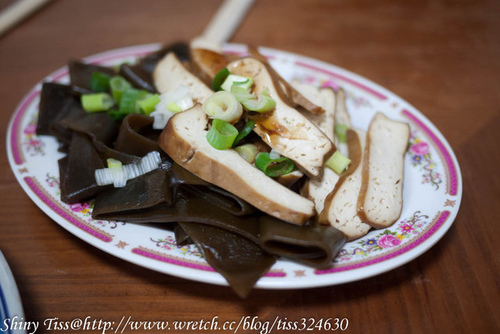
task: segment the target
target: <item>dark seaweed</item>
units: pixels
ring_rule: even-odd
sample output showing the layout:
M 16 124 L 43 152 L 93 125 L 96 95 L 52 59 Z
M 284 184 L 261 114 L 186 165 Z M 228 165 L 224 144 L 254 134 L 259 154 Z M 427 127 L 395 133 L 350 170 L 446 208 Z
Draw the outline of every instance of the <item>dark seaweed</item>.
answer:
M 121 124 L 120 130 L 114 144 L 114 148 L 119 151 L 141 157 L 152 151 L 158 151 L 166 157 L 157 142 L 161 131 L 152 129 L 153 118 L 139 114 L 129 114 L 124 119 Z
M 68 156 L 59 161 L 60 180 L 61 200 L 66 203 L 73 203 L 82 201 L 94 196 L 101 191 L 108 187 L 101 187 L 96 184 L 94 174 L 95 170 L 105 167 L 102 161 L 93 146 L 90 139 L 84 134 L 75 133 L 73 134 Z
M 169 52 L 174 52 L 181 61 L 189 62 L 189 48 L 187 44 L 183 42 L 178 42 L 163 48 L 158 51 L 144 57 L 136 64 L 121 64 L 119 73 L 137 88 L 143 89 L 153 93 L 157 92 L 153 80 L 153 71 L 159 61 Z
M 152 73 L 146 71 L 142 66 L 138 65 L 122 64 L 120 67 L 119 74 L 132 84 L 133 86 L 137 88 L 146 90 L 152 93 L 156 93 L 157 92 L 152 79 Z
M 334 258 L 346 242 L 344 234 L 332 226 L 316 225 L 301 226 L 293 225 L 267 215 L 260 216 L 260 243 L 263 248 L 270 253 L 283 257 L 317 268 L 325 268 L 330 266 Z
M 237 295 L 244 299 L 248 295 L 255 284 L 262 275 L 264 275 L 275 262 L 276 258 L 269 254 L 256 244 L 248 239 L 224 229 L 208 225 L 189 222 L 180 222 L 179 224 L 185 232 L 196 244 L 208 263 L 218 272 L 223 275 Z
M 69 129 L 63 122 L 73 121 L 87 116 L 87 113 L 83 109 L 79 101 L 73 98 L 65 99 L 65 102 L 61 108 L 60 111 L 49 126 L 50 133 L 56 137 L 61 143 L 67 147 L 71 142 L 73 130 Z M 43 115 L 42 111 L 40 111 L 40 115 Z M 67 152 L 66 150 L 62 150 L 63 152 Z
M 105 145 L 111 146 L 113 143 L 119 131 L 120 124 L 106 113 L 86 113 L 82 117 L 76 118 L 66 118 L 56 123 L 61 129 L 65 129 L 69 132 L 76 132 L 85 134 L 92 138 L 95 141 L 101 142 Z
M 152 74 L 157 64 L 166 54 L 170 52 L 174 52 L 179 59 L 183 62 L 186 62 L 190 60 L 189 47 L 187 43 L 183 42 L 177 42 L 164 47 L 159 50 L 144 57 L 140 59 L 139 63 L 144 70 Z
M 36 131 L 37 135 L 54 135 L 50 130 L 50 126 L 55 120 L 59 119 L 64 115 L 60 115 L 65 111 L 65 105 L 69 102 L 74 101 L 73 95 L 71 87 L 66 85 L 55 83 L 46 82 L 42 86 L 40 97 L 39 113 Z
M 100 72 L 112 76 L 117 74 L 113 69 L 106 67 L 90 64 L 75 60 L 71 60 L 68 65 L 71 84 L 74 93 L 77 95 L 92 93 L 93 92 L 90 86 L 91 81 L 92 73 L 96 72 Z

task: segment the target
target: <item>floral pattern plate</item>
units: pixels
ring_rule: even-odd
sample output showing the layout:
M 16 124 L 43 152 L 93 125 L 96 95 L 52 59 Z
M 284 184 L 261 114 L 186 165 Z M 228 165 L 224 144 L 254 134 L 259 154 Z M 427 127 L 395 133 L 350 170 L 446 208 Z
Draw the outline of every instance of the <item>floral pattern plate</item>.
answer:
M 278 261 L 265 276 L 258 281 L 256 288 L 277 289 L 304 288 L 331 285 L 354 281 L 382 273 L 407 263 L 426 251 L 440 239 L 451 226 L 458 212 L 462 193 L 462 183 L 459 165 L 453 152 L 446 140 L 431 122 L 411 105 L 384 88 L 360 76 L 335 66 L 309 58 L 273 49 L 261 48 L 261 52 L 268 57 L 273 66 L 288 80 L 296 79 L 319 86 L 343 87 L 347 94 L 347 105 L 354 127 L 366 129 L 372 117 L 379 110 L 393 119 L 407 122 L 411 128 L 411 137 L 405 159 L 404 205 L 400 219 L 390 228 L 372 231 L 364 237 L 346 244 L 336 258 L 332 267 L 326 270 L 317 270 L 284 260 Z M 100 249 L 122 259 L 150 269 L 184 278 L 213 284 L 226 285 L 225 280 L 206 263 L 195 246 L 176 246 L 172 232 L 154 226 L 95 220 L 91 218 L 92 202 L 69 205 L 62 203 L 59 198 L 59 192 L 57 160 L 62 157 L 54 138 L 35 134 L 41 83 L 45 81 L 65 83 L 69 81 L 67 67 L 63 67 L 48 76 L 27 93 L 16 109 L 9 124 L 7 136 L 7 149 L 11 168 L 25 192 L 46 214 L 71 233 Z M 151 44 L 114 50 L 88 57 L 84 61 L 106 65 L 116 65 L 134 60 L 158 49 L 161 45 Z M 247 52 L 243 45 L 229 44 L 225 46 L 226 53 L 241 54 Z

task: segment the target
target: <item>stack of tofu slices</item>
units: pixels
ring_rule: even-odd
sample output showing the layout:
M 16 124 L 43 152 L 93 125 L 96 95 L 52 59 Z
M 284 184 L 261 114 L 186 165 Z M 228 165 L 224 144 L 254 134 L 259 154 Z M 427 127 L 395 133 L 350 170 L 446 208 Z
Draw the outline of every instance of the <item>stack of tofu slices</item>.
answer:
M 410 133 L 408 124 L 391 120 L 381 113 L 374 115 L 367 131 L 352 128 L 349 114 L 346 107 L 346 95 L 344 89 L 321 88 L 294 81 L 286 82 L 255 49 L 249 49 L 251 55 L 239 58 L 225 55 L 218 51 L 191 47 L 191 60 L 187 63 L 181 62 L 174 53 L 167 54 L 158 64 L 154 73 L 155 85 L 160 94 L 174 91 L 182 86 L 188 88 L 194 104 L 192 108 L 176 113 L 167 123 L 160 138 L 160 146 L 177 163 L 199 177 L 240 197 L 265 213 L 293 224 L 329 224 L 343 232 L 349 241 L 363 236 L 372 228 L 382 228 L 392 225 L 400 216 L 403 203 L 402 195 L 404 168 L 404 157 Z M 251 93 L 259 94 L 266 90 L 276 103 L 275 109 L 255 118 L 250 114 L 242 116 L 255 121 L 256 125 L 253 130 L 271 150 L 291 159 L 297 168 L 287 175 L 272 179 L 239 155 L 234 149 L 217 150 L 207 142 L 206 135 L 211 125 L 211 120 L 202 107 L 205 100 L 215 93 L 211 88 L 211 83 L 217 73 L 225 67 L 233 74 L 252 78 L 254 83 Z M 349 165 L 340 175 L 324 165 L 337 149 L 352 160 Z M 339 142 L 334 130 L 337 123 L 347 129 L 344 142 Z M 292 184 L 300 184 L 300 191 L 292 190 Z

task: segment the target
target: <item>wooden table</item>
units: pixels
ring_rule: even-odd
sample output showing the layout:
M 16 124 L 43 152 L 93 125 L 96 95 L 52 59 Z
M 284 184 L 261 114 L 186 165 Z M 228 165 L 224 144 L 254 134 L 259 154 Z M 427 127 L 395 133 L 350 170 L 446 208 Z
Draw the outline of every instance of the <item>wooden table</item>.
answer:
M 261 45 L 298 53 L 338 65 L 375 81 L 408 101 L 426 115 L 446 137 L 458 157 L 464 182 L 463 201 L 455 223 L 441 241 L 420 257 L 390 272 L 352 283 L 314 289 L 282 291 L 254 290 L 246 300 L 240 300 L 228 288 L 197 283 L 144 269 L 102 252 L 64 230 L 41 211 L 27 196 L 16 181 L 7 161 L 4 141 L 9 118 L 21 98 L 34 84 L 72 58 L 79 58 L 109 49 L 155 42 L 169 43 L 194 37 L 203 30 L 221 2 L 216 0 L 152 1 L 87 0 L 83 1 L 55 1 L 0 39 L 0 82 L 2 138 L 0 168 L 0 248 L 9 262 L 18 284 L 27 319 L 42 321 L 50 317 L 66 320 L 89 317 L 117 322 L 124 316 L 139 320 L 210 320 L 217 315 L 221 321 L 258 316 L 260 320 L 273 320 L 277 315 L 295 321 L 304 318 L 348 317 L 350 333 L 498 333 L 500 329 L 499 257 L 495 250 L 498 239 L 500 187 L 498 145 L 500 141 L 500 39 L 500 3 L 494 0 L 474 1 L 395 1 L 259 0 L 234 36 L 233 42 Z M 10 4 L 11 0 L 0 0 L 0 8 Z

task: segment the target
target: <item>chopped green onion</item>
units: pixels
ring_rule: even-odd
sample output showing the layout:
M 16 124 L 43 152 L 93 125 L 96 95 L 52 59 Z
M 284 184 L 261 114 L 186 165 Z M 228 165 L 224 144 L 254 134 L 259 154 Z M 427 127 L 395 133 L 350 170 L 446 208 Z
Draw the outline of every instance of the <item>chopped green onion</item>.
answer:
M 268 176 L 272 177 L 276 177 L 287 174 L 293 171 L 294 167 L 294 162 L 290 159 L 286 157 L 282 157 L 275 159 L 271 159 L 268 152 L 262 152 L 257 155 L 255 162 L 255 166 L 265 173 Z
M 245 123 L 244 127 L 240 130 L 238 135 L 235 140 L 233 146 L 236 145 L 252 131 L 255 126 L 255 122 L 252 120 L 250 120 Z
M 328 160 L 326 163 L 326 167 L 327 166 L 338 174 L 341 174 L 347 167 L 351 161 L 351 160 L 343 155 L 340 151 L 336 151 Z
M 91 76 L 91 80 L 90 85 L 91 90 L 97 92 L 105 92 L 109 90 L 110 84 L 110 77 L 108 74 L 101 72 L 93 72 Z
M 248 110 L 257 112 L 262 113 L 270 111 L 275 108 L 276 104 L 275 100 L 271 97 L 270 97 L 268 89 L 265 89 L 258 98 L 251 94 L 249 89 L 245 89 L 236 85 L 231 85 L 231 92 L 240 103 Z
M 180 86 L 174 90 L 165 92 L 159 96 L 160 102 L 156 105 L 154 110 L 149 116 L 154 117 L 153 129 L 158 129 L 163 130 L 170 118 L 179 112 L 189 109 L 194 106 L 194 102 L 190 92 L 189 88 L 184 86 Z
M 232 125 L 225 121 L 220 119 L 215 119 L 212 121 L 212 125 L 206 136 L 207 140 L 211 146 L 219 150 L 223 150 L 231 147 L 238 133 L 237 129 Z
M 139 113 L 140 109 L 137 103 L 139 101 L 147 98 L 153 94 L 146 91 L 133 88 L 128 88 L 122 95 L 119 107 L 119 112 L 130 113 Z
M 249 90 L 252 86 L 254 82 L 252 78 L 248 77 L 245 77 L 237 75 L 229 74 L 222 85 L 221 84 L 221 89 L 226 91 L 231 92 L 231 89 L 232 85 L 236 85 L 244 89 L 248 89 Z
M 115 100 L 118 105 L 125 90 L 132 88 L 132 87 L 131 83 L 121 76 L 114 76 L 110 79 L 109 84 L 112 95 Z
M 341 124 L 335 124 L 334 129 L 335 135 L 336 135 L 339 142 L 341 143 L 345 143 L 347 142 L 347 138 L 346 133 L 349 128 L 347 125 Z
M 259 151 L 256 145 L 248 143 L 248 144 L 241 145 L 234 148 L 235 151 L 248 162 L 253 163 L 255 160 L 258 153 L 259 155 Z
M 230 123 L 234 123 L 239 120 L 243 112 L 243 109 L 241 105 L 237 100 L 231 93 L 224 91 L 220 91 L 213 94 L 204 101 L 203 105 L 203 109 L 207 115 L 211 118 L 216 119 L 220 119 Z
M 119 121 L 126 117 L 129 113 L 121 112 L 117 110 L 112 109 L 107 111 L 108 115 L 112 117 L 114 119 L 118 121 Z
M 118 160 L 112 158 L 108 158 L 107 160 L 107 164 L 108 168 L 113 168 L 122 167 L 122 162 Z
M 130 88 L 126 90 L 125 90 L 122 95 L 119 107 L 119 111 L 125 113 L 133 113 L 135 112 L 136 102 L 141 92 L 140 90 L 134 88 Z
M 149 92 L 144 90 L 141 90 L 141 92 L 136 100 L 135 113 L 138 113 L 145 114 L 145 110 L 141 107 L 141 102 L 149 99 L 153 97 L 155 94 Z M 153 109 L 151 112 L 154 110 L 154 106 L 153 105 Z M 157 101 L 156 104 L 158 103 Z
M 155 106 L 160 102 L 160 98 L 158 94 L 151 94 L 150 96 L 144 99 L 137 102 L 141 111 L 142 112 L 146 115 L 148 115 L 148 116 L 155 110 Z
M 109 94 L 105 93 L 95 93 L 93 94 L 85 94 L 81 95 L 81 103 L 84 110 L 88 112 L 95 112 L 106 111 L 110 109 L 114 104 L 114 100 Z
M 243 77 L 247 80 L 241 81 L 235 81 L 231 84 L 247 89 L 251 89 L 251 88 L 253 85 L 254 81 L 252 78 L 248 77 Z
M 250 89 L 246 89 L 236 85 L 237 86 L 231 86 L 231 88 L 230 92 L 235 96 L 238 101 L 242 103 L 242 102 L 250 100 L 254 100 L 257 98 L 252 94 L 250 93 Z
M 258 99 L 254 100 L 249 100 L 242 104 L 244 105 L 246 109 L 257 112 L 262 113 L 270 111 L 274 109 L 276 105 L 276 103 L 274 99 L 269 95 L 269 91 L 267 89 L 262 92 L 260 97 Z
M 230 72 L 228 68 L 224 68 L 218 72 L 215 76 L 212 82 L 212 90 L 214 90 L 216 92 L 220 90 L 222 85 L 226 79 L 230 74 Z
M 157 110 L 161 110 L 166 109 L 170 111 L 175 113 L 189 109 L 194 106 L 193 98 L 192 97 L 189 88 L 184 86 L 180 86 L 175 90 L 164 93 L 160 96 L 161 104 L 157 105 Z
M 170 111 L 177 113 L 182 111 L 182 109 L 179 105 L 174 102 L 169 102 L 168 104 L 167 102 L 166 108 Z

